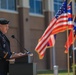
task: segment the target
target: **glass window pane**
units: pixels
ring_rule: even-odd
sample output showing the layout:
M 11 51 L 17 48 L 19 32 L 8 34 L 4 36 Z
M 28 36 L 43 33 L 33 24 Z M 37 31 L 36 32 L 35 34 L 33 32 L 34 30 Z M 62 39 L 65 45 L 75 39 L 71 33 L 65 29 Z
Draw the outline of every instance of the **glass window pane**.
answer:
M 16 0 L 0 0 L 1 2 L 0 8 L 2 9 L 11 10 L 16 10 Z
M 63 0 L 54 0 L 54 11 L 56 15 L 57 12 L 60 8 L 63 2 Z
M 76 13 L 76 0 L 75 0 L 75 4 L 74 9 L 75 12 L 73 13 Z
M 29 1 L 30 7 L 30 12 L 33 13 L 34 13 L 34 0 L 29 0 L 30 2 Z
M 17 9 L 16 8 L 15 5 L 15 3 L 16 5 L 15 0 L 8 0 L 8 9 L 13 10 Z
M 6 0 L 1 0 L 1 7 L 2 9 L 6 9 L 7 7 L 6 2 L 8 1 Z
M 42 14 L 42 0 L 29 0 L 30 2 L 29 1 L 30 8 L 30 12 L 33 13 Z
M 54 2 L 57 2 L 62 3 L 64 1 L 62 0 L 54 0 Z
M 36 13 L 41 14 L 42 14 L 42 1 L 36 1 L 36 10 L 35 8 L 36 12 Z
M 61 5 L 60 3 L 54 3 L 54 7 L 55 15 L 59 9 L 60 9 Z

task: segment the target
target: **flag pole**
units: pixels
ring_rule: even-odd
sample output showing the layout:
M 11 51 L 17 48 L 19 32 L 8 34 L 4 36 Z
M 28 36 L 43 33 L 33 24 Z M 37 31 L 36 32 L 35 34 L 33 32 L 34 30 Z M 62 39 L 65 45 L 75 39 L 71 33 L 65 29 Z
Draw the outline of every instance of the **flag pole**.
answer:
M 68 43 L 68 49 L 67 58 L 67 62 L 68 74 L 69 75 L 70 72 L 69 67 L 70 69 L 69 65 L 70 67 L 69 56 L 69 40 Z M 68 26 L 67 29 L 67 41 L 68 39 L 68 32 L 69 34 L 68 30 Z M 68 4 L 72 1 L 70 0 Z
M 73 50 L 73 66 L 72 64 L 73 68 L 73 75 L 75 75 L 75 66 L 74 68 L 75 62 L 75 56 L 74 47 L 74 43 L 73 44 L 73 48 L 72 46 Z M 73 22 L 74 23 L 75 16 L 74 15 Z M 74 31 L 72 36 L 73 37 L 74 37 Z M 73 43 L 74 42 L 74 38 L 71 39 L 73 39 Z M 73 30 L 72 29 L 72 31 L 73 31 Z
M 73 75 L 75 75 L 75 66 L 74 68 L 75 63 L 75 59 L 74 48 L 74 43 L 73 46 Z M 69 75 L 70 70 L 70 66 L 69 55 L 69 47 L 68 49 L 68 56 L 67 54 L 68 62 L 68 75 Z M 74 0 L 70 0 L 68 4 L 72 1 L 72 4 L 73 6 L 72 8 L 73 16 L 75 12 L 74 10 Z M 67 30 L 67 39 L 68 37 L 68 28 Z M 73 30 L 72 28 L 72 33 L 73 33 L 72 37 L 74 36 Z M 74 16 L 73 21 L 74 24 L 74 20 L 75 16 Z M 74 42 L 74 39 L 72 38 L 73 40 Z M 68 43 L 69 45 L 69 40 Z
M 55 44 L 52 48 L 52 59 L 53 71 L 54 69 L 55 64 L 56 66 L 56 59 L 55 54 L 56 56 L 55 51 Z M 52 3 L 52 9 L 54 13 L 54 11 L 54 7 Z M 51 16 L 53 19 L 54 15 L 54 14 L 53 12 Z M 50 21 L 50 16 L 49 19 Z M 52 1 L 53 1 L 54 0 L 52 0 Z M 50 13 L 49 12 L 49 14 L 50 14 Z
M 75 62 L 75 54 L 74 47 L 74 43 L 73 44 L 73 75 L 75 75 L 75 66 L 74 68 Z M 73 15 L 75 15 L 75 9 L 74 11 L 75 7 L 75 2 L 76 1 L 72 0 L 72 4 L 73 6 L 72 7 Z M 76 16 L 74 16 L 73 21 L 74 24 L 74 20 Z M 74 36 L 74 32 L 73 31 L 73 36 Z M 73 37 L 73 42 L 74 40 L 74 39 Z
M 68 75 L 69 75 L 70 70 L 69 69 L 70 62 L 69 61 L 69 49 L 68 47 L 67 59 L 68 59 L 67 63 L 68 67 Z M 68 26 L 67 28 L 67 40 L 68 38 Z M 68 40 L 68 44 L 69 46 L 69 42 Z
M 68 47 L 68 51 L 67 56 L 68 62 L 67 60 L 68 64 L 67 62 L 68 68 L 68 75 L 69 75 L 70 71 L 70 66 L 69 55 L 69 47 Z M 68 26 L 67 29 L 67 40 L 68 38 L 68 32 L 69 34 L 68 30 Z M 71 0 L 67 3 L 69 4 L 72 0 Z M 69 46 L 69 40 L 68 42 L 68 46 Z
M 74 43 L 73 45 L 73 66 L 72 64 L 73 70 L 73 75 L 75 75 L 75 65 L 74 67 L 75 63 L 75 56 L 74 47 Z
M 53 68 L 56 64 L 55 57 L 55 44 L 52 51 L 53 51 Z

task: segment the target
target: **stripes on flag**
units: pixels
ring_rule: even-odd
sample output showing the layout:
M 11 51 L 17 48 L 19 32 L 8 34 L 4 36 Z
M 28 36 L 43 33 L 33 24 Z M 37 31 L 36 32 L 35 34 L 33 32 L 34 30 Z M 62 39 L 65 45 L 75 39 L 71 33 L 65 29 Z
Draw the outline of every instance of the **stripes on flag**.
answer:
M 46 47 L 47 48 L 54 46 L 55 42 L 55 38 L 54 35 L 50 35 L 50 36 L 46 41 L 42 43 L 42 41 L 44 38 L 44 37 L 40 39 L 43 39 L 39 41 L 37 45 L 35 50 L 37 50 L 35 51 L 39 54 L 39 58 L 42 59 L 44 56 L 46 51 Z
M 49 39 L 47 44 L 47 48 L 49 48 L 55 45 L 55 35 L 51 35 Z
M 66 43 L 65 45 L 66 51 L 65 49 L 65 53 L 68 53 L 68 51 L 70 47 L 74 42 L 76 37 L 76 16 L 74 16 L 73 20 L 74 18 L 74 26 L 73 30 L 71 30 Z
M 38 43 L 35 49 L 35 51 L 39 54 L 39 58 L 42 59 L 43 58 L 47 47 L 47 43 L 49 42 L 50 38 L 52 38 L 51 34 L 52 35 L 54 35 L 60 32 L 62 32 L 66 30 L 68 29 L 66 28 L 71 29 L 73 27 L 72 22 L 72 20 L 68 20 L 68 15 L 69 14 L 70 14 L 72 13 L 68 11 L 69 13 L 67 13 L 67 1 L 68 0 L 64 1 L 62 5 L 57 13 L 54 18 L 50 23 L 49 25 L 43 34 L 41 38 L 40 38 Z M 68 26 L 68 21 L 72 24 L 70 24 Z M 53 43 L 55 42 L 51 40 L 52 44 Z M 52 46 L 54 46 L 53 44 Z M 68 8 L 68 10 L 69 10 L 69 9 Z M 70 10 L 71 10 L 71 9 L 70 8 Z M 71 18 L 71 17 L 70 16 L 70 18 Z

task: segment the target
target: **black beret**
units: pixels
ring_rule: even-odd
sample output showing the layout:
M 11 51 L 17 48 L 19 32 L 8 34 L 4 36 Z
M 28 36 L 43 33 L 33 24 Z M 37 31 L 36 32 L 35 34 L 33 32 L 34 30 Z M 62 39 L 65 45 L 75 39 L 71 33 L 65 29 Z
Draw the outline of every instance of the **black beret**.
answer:
M 4 18 L 0 18 L 0 24 L 4 25 L 9 23 L 9 21 Z

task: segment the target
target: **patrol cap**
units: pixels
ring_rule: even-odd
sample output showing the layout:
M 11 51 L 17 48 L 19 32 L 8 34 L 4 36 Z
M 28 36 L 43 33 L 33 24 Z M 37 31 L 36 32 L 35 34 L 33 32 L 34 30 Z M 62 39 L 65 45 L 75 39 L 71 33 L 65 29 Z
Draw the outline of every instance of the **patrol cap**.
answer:
M 0 24 L 3 25 L 8 24 L 10 22 L 4 18 L 0 18 Z

